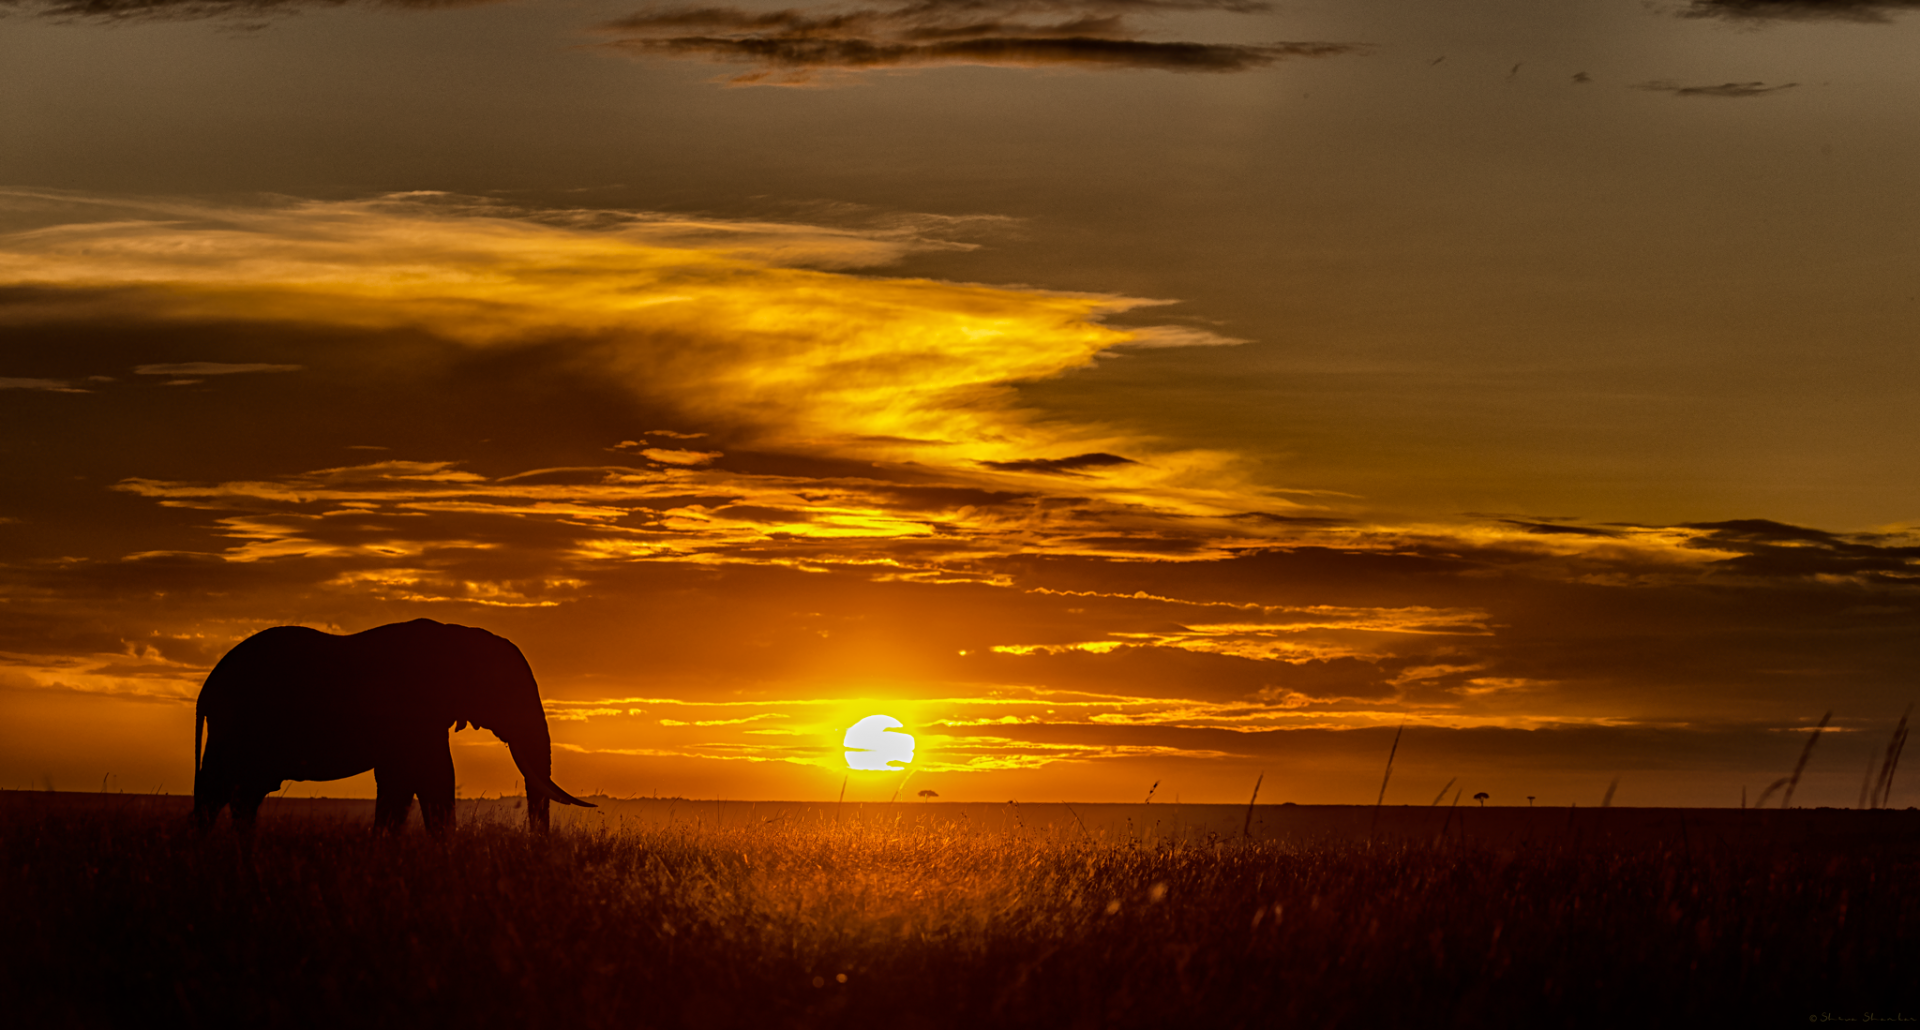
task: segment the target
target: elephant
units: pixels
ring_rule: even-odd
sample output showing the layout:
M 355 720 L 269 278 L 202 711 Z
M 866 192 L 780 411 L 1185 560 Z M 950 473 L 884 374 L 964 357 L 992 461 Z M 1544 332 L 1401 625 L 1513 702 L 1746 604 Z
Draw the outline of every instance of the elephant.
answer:
M 492 730 L 507 746 L 525 780 L 529 827 L 537 832 L 549 829 L 549 802 L 596 807 L 565 792 L 551 780 L 550 735 L 534 675 L 521 651 L 508 640 L 481 629 L 445 624 L 423 618 L 340 636 L 298 626 L 277 626 L 252 635 L 228 651 L 209 673 L 197 699 L 195 743 L 195 820 L 204 830 L 228 804 L 237 825 L 251 828 L 264 797 L 280 789 L 284 780 L 331 780 L 374 770 L 377 788 L 374 824 L 379 831 L 399 829 L 418 794 L 426 827 L 438 834 L 451 825 L 455 782 L 447 732 L 472 726 Z

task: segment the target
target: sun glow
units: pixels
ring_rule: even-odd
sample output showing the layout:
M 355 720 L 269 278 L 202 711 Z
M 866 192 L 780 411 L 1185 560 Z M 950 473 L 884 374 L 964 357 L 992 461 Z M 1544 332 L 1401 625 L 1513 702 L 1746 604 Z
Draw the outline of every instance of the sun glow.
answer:
M 845 755 L 848 766 L 854 770 L 877 771 L 897 771 L 912 762 L 914 755 L 914 738 L 910 735 L 893 731 L 904 725 L 898 720 L 886 715 L 873 715 L 860 720 L 847 730 L 843 742 L 847 750 Z

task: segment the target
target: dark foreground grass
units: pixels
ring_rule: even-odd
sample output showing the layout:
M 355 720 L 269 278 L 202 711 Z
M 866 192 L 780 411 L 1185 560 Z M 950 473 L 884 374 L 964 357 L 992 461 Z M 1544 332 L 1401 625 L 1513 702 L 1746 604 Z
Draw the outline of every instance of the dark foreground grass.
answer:
M 1247 845 L 1123 846 L 1003 837 L 890 836 L 866 830 L 669 828 L 619 833 L 558 832 L 543 840 L 514 829 L 476 825 L 437 841 L 418 832 L 383 840 L 358 827 L 263 827 L 250 842 L 223 828 L 204 838 L 155 815 L 13 813 L 0 826 L 0 986 L 11 1026 L 357 1026 L 670 1027 L 1279 1026 L 1730 1026 L 1913 1014 L 1920 959 L 1920 898 L 1910 857 L 1700 850 Z

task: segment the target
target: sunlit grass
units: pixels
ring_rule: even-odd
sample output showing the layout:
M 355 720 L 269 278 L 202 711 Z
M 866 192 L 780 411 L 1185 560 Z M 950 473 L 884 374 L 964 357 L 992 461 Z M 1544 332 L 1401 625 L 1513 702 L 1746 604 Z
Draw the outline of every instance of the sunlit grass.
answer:
M 13 813 L 0 840 L 7 992 L 22 999 L 31 1025 L 144 1025 L 169 1014 L 205 1025 L 819 1026 L 1170 1026 L 1703 1025 L 1736 1015 L 1895 1012 L 1920 952 L 1920 901 L 1911 860 L 1878 855 L 1436 846 L 1096 843 L 1056 837 L 942 834 L 827 825 L 675 826 L 531 836 L 518 829 L 474 824 L 439 841 L 417 832 L 382 840 L 359 826 L 264 825 L 252 842 L 223 829 L 202 840 L 170 817 Z

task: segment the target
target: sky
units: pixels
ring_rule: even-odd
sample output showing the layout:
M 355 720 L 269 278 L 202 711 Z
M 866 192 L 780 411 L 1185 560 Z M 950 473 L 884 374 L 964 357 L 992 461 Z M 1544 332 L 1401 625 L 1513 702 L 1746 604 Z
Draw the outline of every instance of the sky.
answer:
M 946 800 L 1245 801 L 1411 805 L 1483 790 L 1501 804 L 1737 805 L 1788 773 L 1829 711 L 1794 804 L 1855 806 L 1920 685 L 1920 347 L 1920 2 L 1795 0 L 957 0 L 681 5 L 612 0 L 386 3 L 243 0 L 0 0 L 0 787 L 188 792 L 194 696 L 218 657 L 255 631 L 289 623 L 345 633 L 420 617 L 490 629 L 521 645 L 547 698 L 558 782 L 573 793 L 868 802 L 930 789 Z M 872 715 L 896 718 L 917 747 L 906 772 L 849 771 L 841 734 Z M 514 789 L 505 748 L 471 729 L 452 738 L 464 795 Z M 289 786 L 290 793 L 372 796 L 371 776 Z M 1920 803 L 1903 772 L 1887 803 Z

